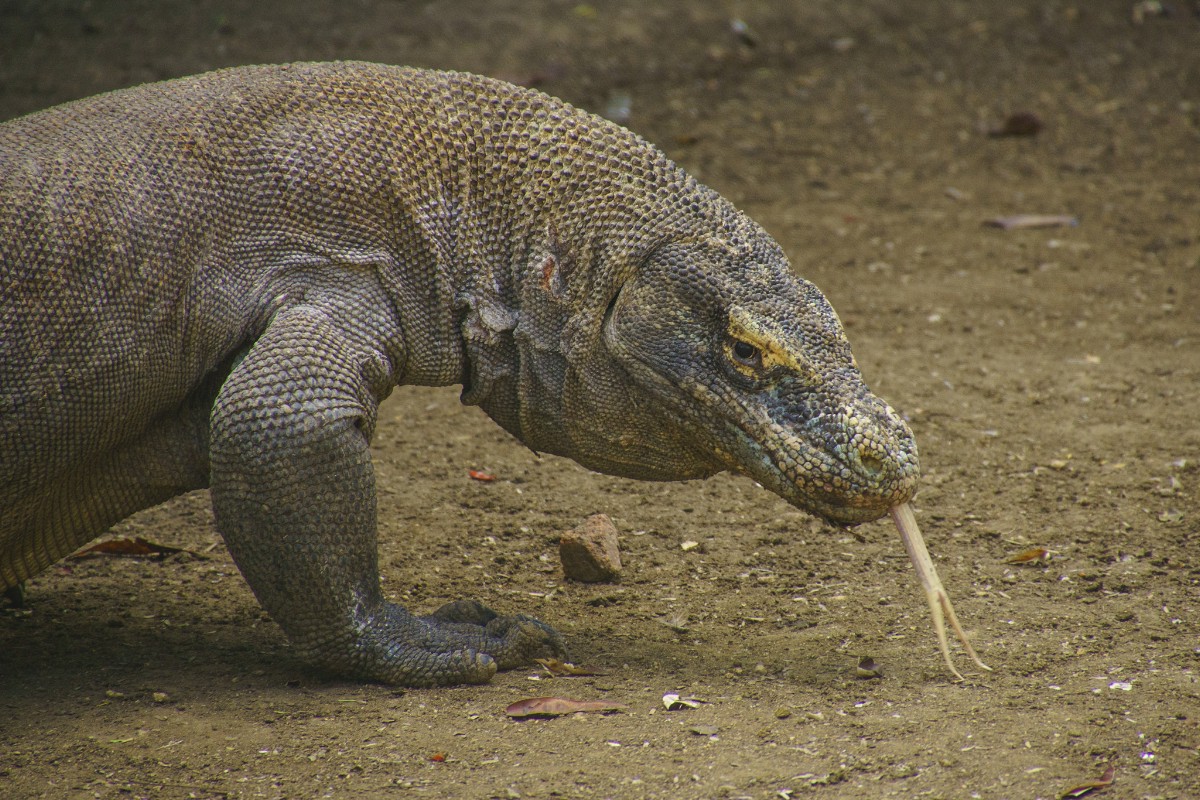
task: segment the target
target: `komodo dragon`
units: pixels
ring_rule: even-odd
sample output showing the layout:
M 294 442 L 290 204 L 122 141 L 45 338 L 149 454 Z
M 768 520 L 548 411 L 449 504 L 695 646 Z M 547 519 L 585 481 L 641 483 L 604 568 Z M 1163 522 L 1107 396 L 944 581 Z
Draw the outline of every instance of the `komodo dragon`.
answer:
M 422 618 L 383 598 L 378 580 L 375 487 L 369 448 L 380 402 L 399 384 L 462 385 L 462 402 L 477 405 L 534 451 L 564 455 L 596 471 L 649 480 L 696 479 L 726 470 L 749 476 L 799 508 L 841 525 L 873 520 L 911 499 L 919 477 L 916 447 L 907 424 L 864 385 L 835 312 L 814 286 L 791 275 L 785 254 L 763 230 L 632 132 L 534 91 L 471 75 L 354 63 L 242 67 L 119 91 L 45 110 L 0 125 L 0 588 L 16 586 L 132 513 L 196 488 L 210 487 L 217 528 L 259 601 L 306 659 L 335 674 L 415 686 L 479 682 L 534 656 L 564 652 L 557 632 L 529 616 L 500 617 L 479 603 L 460 601 Z

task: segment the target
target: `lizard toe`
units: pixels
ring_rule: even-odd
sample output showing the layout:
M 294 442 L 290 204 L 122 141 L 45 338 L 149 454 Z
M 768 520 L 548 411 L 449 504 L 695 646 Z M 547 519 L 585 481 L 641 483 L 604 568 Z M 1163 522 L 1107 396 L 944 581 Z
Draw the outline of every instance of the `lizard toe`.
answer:
M 568 661 L 569 655 L 564 640 L 554 628 L 528 615 L 521 614 L 513 616 L 498 617 L 489 622 L 486 628 L 487 633 L 499 646 L 484 648 L 497 660 L 500 669 L 508 669 L 526 664 L 536 658 L 555 658 Z

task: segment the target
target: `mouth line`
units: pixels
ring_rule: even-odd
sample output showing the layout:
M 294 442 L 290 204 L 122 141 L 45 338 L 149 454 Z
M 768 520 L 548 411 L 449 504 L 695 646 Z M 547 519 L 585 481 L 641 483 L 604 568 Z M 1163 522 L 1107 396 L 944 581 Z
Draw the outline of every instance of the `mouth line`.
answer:
M 849 519 L 839 512 L 863 510 L 862 506 L 851 503 L 839 503 L 835 501 L 858 494 L 839 493 L 810 480 L 793 480 L 781 466 L 775 453 L 752 437 L 738 425 L 728 421 L 726 428 L 745 449 L 757 455 L 774 481 L 764 481 L 764 476 L 755 474 L 742 464 L 733 465 L 729 468 L 737 474 L 743 475 L 765 486 L 791 504 L 831 524 L 844 528 L 887 515 L 888 504 L 880 502 L 879 514 L 861 519 L 857 513 Z M 838 459 L 828 458 L 828 451 L 816 448 L 808 448 L 809 452 L 827 456 L 821 460 L 827 463 L 842 464 Z M 796 503 L 797 498 L 805 501 L 803 505 Z M 781 491 L 769 485 L 773 482 Z

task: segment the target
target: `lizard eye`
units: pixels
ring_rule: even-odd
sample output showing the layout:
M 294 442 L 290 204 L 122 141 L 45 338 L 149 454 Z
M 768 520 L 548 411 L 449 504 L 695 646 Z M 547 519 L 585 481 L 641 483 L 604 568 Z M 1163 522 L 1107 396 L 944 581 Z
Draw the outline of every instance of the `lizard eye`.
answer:
M 737 340 L 732 344 L 732 354 L 737 361 L 747 366 L 759 369 L 762 365 L 762 359 L 760 350 L 756 347 L 744 341 Z

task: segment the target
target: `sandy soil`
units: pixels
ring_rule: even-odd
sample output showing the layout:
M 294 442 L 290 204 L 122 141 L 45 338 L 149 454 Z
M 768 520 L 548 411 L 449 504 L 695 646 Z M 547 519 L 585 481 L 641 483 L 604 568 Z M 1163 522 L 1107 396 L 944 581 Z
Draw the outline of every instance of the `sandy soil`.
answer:
M 647 485 L 590 474 L 567 460 L 535 457 L 449 390 L 399 390 L 385 408 L 375 448 L 381 483 L 381 560 L 387 592 L 417 610 L 473 595 L 506 612 L 526 610 L 557 626 L 600 677 L 540 680 L 532 668 L 503 674 L 488 686 L 415 692 L 326 680 L 306 669 L 260 610 L 213 530 L 204 492 L 141 514 L 113 530 L 203 552 L 207 558 L 85 560 L 66 563 L 29 582 L 29 608 L 0 612 L 0 795 L 11 798 L 539 797 L 572 798 L 1053 798 L 1115 765 L 1116 782 L 1102 797 L 1200 797 L 1200 430 L 1200 18 L 1192 1 L 1134 22 L 1132 1 L 918 2 L 914 0 L 689 3 L 456 2 L 10 1 L 0 3 L 0 118 L 117 87 L 235 64 L 344 57 L 472 70 L 526 82 L 594 111 L 615 113 L 760 221 L 840 309 L 868 382 L 912 420 L 926 469 L 918 516 L 958 612 L 993 671 L 955 684 L 941 663 L 912 571 L 889 522 L 840 531 L 810 519 L 744 479 Z M 601 510 L 620 526 L 627 572 L 618 585 L 567 585 L 557 568 L 556 534 Z M 629 712 L 516 723 L 503 715 L 509 702 L 542 693 L 625 703 Z M 1078 227 L 1006 231 L 981 225 L 986 218 L 1017 213 L 1072 213 Z M 1036 112 L 1046 127 L 1033 138 L 990 138 L 985 132 L 1018 111 Z M 704 698 L 698 710 L 664 711 L 666 691 Z M 1049 559 L 1015 566 L 1005 559 L 1032 546 L 1050 549 Z M 884 678 L 856 678 L 859 656 L 873 656 Z M 471 467 L 497 474 L 494 484 L 471 481 Z

